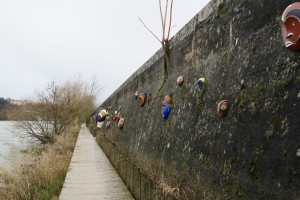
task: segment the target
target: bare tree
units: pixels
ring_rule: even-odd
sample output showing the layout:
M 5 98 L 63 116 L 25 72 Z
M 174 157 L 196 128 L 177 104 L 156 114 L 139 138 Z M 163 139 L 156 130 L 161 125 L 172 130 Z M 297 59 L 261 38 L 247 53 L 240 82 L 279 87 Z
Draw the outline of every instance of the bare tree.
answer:
M 168 70 L 170 66 L 170 53 L 169 55 L 170 49 L 170 35 L 172 20 L 173 4 L 173 0 L 171 0 L 170 4 L 169 5 L 169 0 L 166 0 L 165 8 L 164 10 L 164 14 L 163 12 L 161 0 L 159 0 L 160 15 L 161 19 L 162 31 L 162 39 L 159 39 L 145 24 L 139 17 L 139 19 L 141 22 L 150 33 L 161 43 L 164 56 L 164 63 L 165 61 L 164 70 L 164 80 L 165 82 L 168 76 Z
M 100 91 L 94 88 L 98 88 L 96 80 L 92 81 L 92 85 L 79 79 L 76 81 L 69 81 L 62 85 L 58 85 L 53 81 L 47 85 L 47 87 L 42 91 L 36 91 L 36 95 L 37 99 L 36 102 L 26 105 L 25 109 L 22 110 L 22 113 L 18 113 L 19 119 L 16 124 L 16 127 L 20 129 L 19 134 L 23 138 L 40 141 L 42 143 L 50 143 L 54 142 L 55 136 L 63 133 L 67 133 L 69 128 L 75 123 L 84 122 L 85 120 L 94 109 L 95 100 L 98 92 Z

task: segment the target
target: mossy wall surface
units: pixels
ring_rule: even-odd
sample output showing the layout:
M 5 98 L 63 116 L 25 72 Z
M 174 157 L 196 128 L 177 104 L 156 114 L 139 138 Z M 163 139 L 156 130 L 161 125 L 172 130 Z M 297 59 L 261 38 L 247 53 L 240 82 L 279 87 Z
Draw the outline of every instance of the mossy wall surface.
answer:
M 174 196 L 183 199 L 300 199 L 300 158 L 296 154 L 300 146 L 300 52 L 291 52 L 284 47 L 281 36 L 280 19 L 285 7 L 296 1 L 286 0 L 213 0 L 188 23 L 171 41 L 170 65 L 167 81 L 161 89 L 163 82 L 163 57 L 161 49 L 150 59 L 98 108 L 108 108 L 111 114 L 120 108 L 125 120 L 125 127 L 120 131 L 115 122 L 110 129 L 102 128 L 101 132 L 111 139 L 138 168 L 156 175 L 156 180 L 167 190 L 169 186 Z M 162 102 L 166 94 L 172 95 L 174 104 L 168 119 L 164 121 L 161 116 Z M 226 118 L 220 118 L 217 114 L 217 103 L 224 98 L 230 102 L 230 111 Z M 152 98 L 150 102 L 141 107 L 133 95 L 136 91 L 150 93 Z M 207 79 L 206 91 L 201 93 L 196 82 L 202 75 Z M 181 87 L 176 84 L 176 80 L 179 75 L 184 75 L 185 81 Z

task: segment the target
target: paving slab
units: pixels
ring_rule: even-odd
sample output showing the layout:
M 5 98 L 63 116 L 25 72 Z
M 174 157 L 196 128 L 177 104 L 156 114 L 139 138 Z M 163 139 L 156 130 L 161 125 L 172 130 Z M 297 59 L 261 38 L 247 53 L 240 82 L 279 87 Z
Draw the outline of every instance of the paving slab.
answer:
M 66 177 L 59 199 L 62 200 L 73 200 L 77 199 L 84 200 L 135 200 L 114 168 L 85 125 L 82 125 L 79 134 Z

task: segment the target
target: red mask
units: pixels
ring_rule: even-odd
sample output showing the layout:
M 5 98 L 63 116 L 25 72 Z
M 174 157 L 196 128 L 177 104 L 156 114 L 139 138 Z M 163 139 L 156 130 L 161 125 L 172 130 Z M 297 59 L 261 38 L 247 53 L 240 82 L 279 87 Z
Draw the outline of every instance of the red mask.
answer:
M 286 8 L 282 16 L 281 21 L 281 30 L 283 39 L 286 47 L 290 49 L 292 51 L 299 51 L 300 49 L 300 2 L 295 2 Z

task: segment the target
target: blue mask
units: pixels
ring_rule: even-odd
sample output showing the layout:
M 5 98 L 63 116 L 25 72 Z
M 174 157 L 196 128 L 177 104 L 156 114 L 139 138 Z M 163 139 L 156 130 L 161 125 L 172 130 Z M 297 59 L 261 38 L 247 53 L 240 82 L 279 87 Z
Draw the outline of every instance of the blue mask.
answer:
M 96 117 L 96 121 L 99 122 L 103 122 L 106 118 L 106 116 L 102 117 L 99 113 Z
M 109 129 L 110 127 L 111 122 L 109 120 L 106 124 L 106 128 Z
M 198 85 L 199 89 L 202 89 L 204 84 L 202 81 L 198 81 Z
M 163 104 L 162 109 L 162 115 L 163 119 L 167 119 L 169 114 L 171 110 L 171 109 L 170 105 L 166 104 Z

